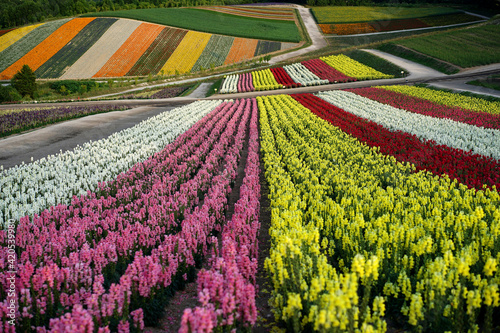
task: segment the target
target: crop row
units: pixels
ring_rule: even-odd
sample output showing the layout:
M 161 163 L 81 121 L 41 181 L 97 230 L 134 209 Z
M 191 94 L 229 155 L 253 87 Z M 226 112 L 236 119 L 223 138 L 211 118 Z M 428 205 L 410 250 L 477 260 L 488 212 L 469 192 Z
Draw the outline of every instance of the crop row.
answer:
M 273 8 L 266 8 L 262 7 L 258 8 L 246 7 L 240 7 L 218 6 L 213 6 L 211 7 L 203 7 L 203 9 L 208 10 L 234 15 L 237 15 L 245 17 L 249 17 L 269 19 L 280 20 L 289 20 L 294 21 L 295 17 L 293 10 L 294 9 Z
M 195 72 L 203 69 L 207 69 L 221 66 L 225 61 L 232 46 L 234 41 L 234 37 L 225 36 L 219 35 L 212 35 L 209 42 L 196 62 L 191 71 Z
M 164 27 L 158 25 L 147 23 L 141 23 L 128 38 L 113 55 L 109 58 L 105 64 L 93 77 L 118 77 L 123 76 L 128 73 L 139 59 L 142 56 L 164 28 Z
M 320 85 L 331 83 L 337 83 L 369 79 L 392 78 L 393 76 L 382 73 L 374 69 L 344 55 L 338 55 L 309 60 L 269 70 L 264 70 L 251 72 L 252 76 L 252 85 L 255 90 L 268 90 L 301 86 Z M 222 93 L 228 93 L 252 91 L 247 83 L 249 77 L 236 74 L 228 77 L 223 84 L 220 91 Z M 260 76 L 267 79 L 261 82 Z
M 198 273 L 198 298 L 201 305 L 193 309 L 184 309 L 180 332 L 199 332 L 211 327 L 215 330 L 247 329 L 252 327 L 257 321 L 257 312 L 255 299 L 258 250 L 258 243 L 257 238 L 260 228 L 259 216 L 260 202 L 260 192 L 259 175 L 260 171 L 258 134 L 258 111 L 256 101 L 252 100 L 252 114 L 250 122 L 250 128 L 248 148 L 248 155 L 246 160 L 245 173 L 240 190 L 240 198 L 236 204 L 230 221 L 224 226 L 221 234 L 222 244 L 221 254 L 215 252 L 210 260 L 212 264 L 209 270 L 203 270 Z
M 27 110 L 0 115 L 0 137 L 5 136 L 41 126 L 79 117 L 111 111 L 124 110 L 124 107 L 114 106 L 100 106 L 78 107 L 71 106 L 69 107 L 59 107 L 45 108 L 33 110 Z
M 54 332 L 70 324 L 80 324 L 80 329 L 110 329 L 122 331 L 134 327 L 138 329 L 157 320 L 154 307 L 165 303 L 165 297 L 190 276 L 201 257 L 207 254 L 214 239 L 209 235 L 216 230 L 221 230 L 225 219 L 224 213 L 232 183 L 236 178 L 241 149 L 248 130 L 252 101 L 241 100 L 234 103 L 224 102 L 170 145 L 112 181 L 100 184 L 98 191 L 75 199 L 70 206 L 59 205 L 43 212 L 39 216 L 22 218 L 17 229 L 17 266 L 22 275 L 19 285 L 20 306 L 26 310 L 18 315 L 18 326 L 27 329 L 45 327 Z M 46 249 L 42 254 L 37 249 L 40 245 Z
M 2 171 L 0 181 L 1 188 L 0 197 L 0 222 L 3 226 L 8 219 L 18 219 L 26 215 L 32 216 L 53 205 L 70 203 L 74 195 L 78 196 L 86 193 L 87 190 L 96 190 L 98 182 L 111 180 L 118 174 L 127 170 L 133 165 L 150 155 L 157 152 L 186 130 L 218 104 L 218 102 L 200 102 L 153 117 L 131 128 L 120 131 L 104 139 L 89 142 L 70 151 L 50 156 L 26 165 L 22 165 Z
M 107 18 L 97 18 L 84 27 L 71 41 L 62 48 L 53 56 L 35 71 L 36 77 L 39 78 L 57 78 L 61 76 L 67 68 L 73 65 L 88 49 L 94 45 L 97 41 L 111 25 L 115 23 L 117 19 Z
M 40 43 L 43 41 L 61 26 L 69 21 L 71 19 L 63 19 L 45 23 L 37 27 L 25 36 L 1 52 L 0 63 L 0 73 L 6 69 L 21 58 Z M 10 77 L 4 77 L 0 75 L 0 79 L 10 79 Z M 15 33 L 15 30 L 10 33 Z
M 412 163 L 417 171 L 426 170 L 438 176 L 446 174 L 450 179 L 454 179 L 472 188 L 481 189 L 486 185 L 491 188 L 500 186 L 500 165 L 499 161 L 476 154 L 453 148 L 443 144 L 437 145 L 435 141 L 422 139 L 410 133 L 384 127 L 384 122 L 373 118 L 367 119 L 350 112 L 348 108 L 342 109 L 324 100 L 330 100 L 329 96 L 322 93 L 317 95 L 324 99 L 311 95 L 293 95 L 294 98 L 317 115 L 338 127 L 343 131 L 371 147 L 378 147 L 381 153 L 395 157 L 401 163 Z M 375 104 L 371 106 L 376 108 Z
M 32 70 L 35 71 L 75 37 L 83 28 L 91 22 L 95 18 L 75 18 L 64 24 L 51 34 L 39 44 L 10 66 L 0 73 L 0 77 L 5 78 L 12 78 L 25 64 L 29 65 Z
M 134 65 L 131 70 L 126 74 L 129 76 L 133 76 L 146 75 L 150 73 L 159 73 L 162 67 L 178 46 L 188 31 L 173 28 L 165 27 L 155 40 Z
M 270 190 L 272 243 L 266 267 L 273 281 L 272 302 L 276 318 L 289 331 L 330 331 L 337 330 L 386 331 L 386 317 L 393 325 L 424 331 L 430 330 L 449 331 L 491 329 L 494 308 L 499 307 L 498 240 L 500 196 L 496 190 L 476 190 L 426 172 L 416 172 L 411 164 L 398 162 L 391 156 L 381 154 L 378 149 L 363 144 L 337 127 L 331 125 L 288 96 L 258 97 L 260 115 L 262 151 Z
M 1 52 L 19 40 L 33 30 L 43 24 L 43 23 L 40 24 L 23 27 L 16 29 L 2 30 L 3 33 L 0 33 L 0 52 Z
M 168 74 L 185 73 L 245 61 L 263 54 L 281 50 L 285 43 L 232 37 L 185 30 L 131 20 L 106 18 L 78 18 L 70 20 L 60 20 L 13 30 L 0 37 L 0 78 L 9 79 L 26 63 L 36 72 L 37 77 L 46 78 L 81 79 L 95 77 L 113 77 L 155 74 Z

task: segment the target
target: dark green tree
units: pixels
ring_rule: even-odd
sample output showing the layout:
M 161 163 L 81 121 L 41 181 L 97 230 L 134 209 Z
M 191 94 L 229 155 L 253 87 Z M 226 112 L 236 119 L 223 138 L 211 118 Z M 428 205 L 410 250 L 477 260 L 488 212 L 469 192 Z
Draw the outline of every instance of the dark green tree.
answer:
M 33 99 L 37 89 L 36 80 L 36 75 L 28 65 L 24 65 L 19 72 L 15 74 L 11 81 L 11 85 L 23 96 L 29 95 Z

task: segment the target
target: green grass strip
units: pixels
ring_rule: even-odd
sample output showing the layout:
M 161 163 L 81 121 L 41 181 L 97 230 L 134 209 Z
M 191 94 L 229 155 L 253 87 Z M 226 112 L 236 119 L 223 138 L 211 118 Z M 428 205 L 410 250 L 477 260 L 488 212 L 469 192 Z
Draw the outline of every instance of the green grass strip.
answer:
M 378 47 L 379 50 L 392 54 L 429 67 L 446 74 L 453 74 L 459 72 L 460 68 L 448 63 L 439 60 L 430 56 L 416 52 L 414 50 L 390 43 L 388 44 L 384 44 Z
M 427 36 L 422 36 L 402 41 L 397 43 L 435 58 L 451 63 L 463 68 L 485 65 L 500 62 L 500 25 L 487 25 L 468 29 L 463 29 L 435 34 Z
M 225 36 L 219 35 L 212 35 L 209 42 L 205 48 L 195 64 L 191 70 L 193 73 L 202 69 L 209 69 L 213 67 L 217 67 L 223 65 L 226 58 L 232 46 L 234 41 L 234 37 Z
M 328 24 L 351 23 L 367 22 L 381 20 L 405 19 L 412 18 L 419 18 L 437 15 L 451 14 L 461 12 L 455 9 L 443 7 L 414 8 L 406 7 L 388 7 L 356 6 L 330 6 L 326 7 L 316 7 L 311 10 L 319 24 Z
M 64 74 L 65 69 L 74 64 L 108 29 L 118 19 L 104 18 L 97 18 L 91 22 L 78 33 L 71 41 L 40 67 L 35 72 L 37 78 L 57 78 Z
M 87 14 L 83 16 L 100 16 L 128 18 L 187 29 L 204 32 L 247 38 L 263 39 L 290 42 L 299 42 L 301 38 L 295 22 L 252 18 L 226 14 L 206 10 L 187 8 L 156 8 L 152 9 L 140 9 L 121 11 L 113 11 Z
M 71 20 L 69 19 L 63 19 L 55 21 L 48 22 L 38 27 L 23 37 L 18 41 L 7 48 L 0 53 L 0 73 L 6 69 L 11 65 L 21 58 L 45 39 L 65 23 Z

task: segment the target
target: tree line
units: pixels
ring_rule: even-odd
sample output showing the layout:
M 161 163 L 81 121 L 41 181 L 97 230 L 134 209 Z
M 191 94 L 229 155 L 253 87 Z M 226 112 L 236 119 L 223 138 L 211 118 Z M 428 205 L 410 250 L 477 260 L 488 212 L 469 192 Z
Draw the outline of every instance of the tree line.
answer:
M 229 5 L 262 2 L 270 2 L 262 0 L 0 0 L 0 29 L 12 28 L 29 24 L 46 21 L 52 18 L 65 17 L 94 12 L 134 9 L 157 8 L 212 5 Z M 499 4 L 500 0 L 394 0 L 390 1 L 384 0 L 303 0 L 281 1 L 276 1 L 314 6 L 343 5 L 417 5 L 429 3 L 474 5 L 475 6 L 484 8 L 499 9 Z

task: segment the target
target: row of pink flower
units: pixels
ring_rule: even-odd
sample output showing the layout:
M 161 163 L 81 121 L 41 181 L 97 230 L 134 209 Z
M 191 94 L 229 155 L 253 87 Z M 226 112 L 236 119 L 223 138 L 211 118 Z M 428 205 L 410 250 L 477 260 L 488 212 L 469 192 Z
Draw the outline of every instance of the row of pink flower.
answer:
M 178 214 L 179 208 L 171 205 L 173 198 L 187 201 L 186 186 L 172 194 L 179 172 L 182 176 L 189 170 L 186 163 L 181 163 L 183 158 L 188 161 L 186 155 L 206 152 L 213 139 L 218 137 L 223 126 L 222 120 L 227 120 L 231 113 L 224 114 L 229 105 L 217 109 L 203 121 L 205 131 L 199 132 L 194 136 L 199 126 L 195 126 L 187 134 L 193 137 L 187 142 L 183 142 L 187 135 L 183 136 L 155 157 L 134 166 L 128 173 L 120 175 L 115 181 L 99 185 L 103 189 L 99 195 L 91 193 L 86 197 L 76 198 L 69 207 L 61 205 L 45 211 L 39 216 L 35 216 L 32 221 L 27 217 L 21 219 L 17 234 L 16 244 L 21 252 L 19 264 L 34 263 L 36 267 L 48 262 L 60 262 L 64 264 L 77 258 L 84 257 L 94 264 L 94 271 L 98 272 L 111 261 L 116 262 L 118 257 L 126 256 L 134 251 L 136 246 L 150 247 L 161 240 L 161 236 L 171 229 L 176 220 L 173 213 L 165 214 L 165 207 Z M 172 153 L 171 158 L 164 159 L 165 153 Z M 206 168 L 215 169 L 211 164 L 206 164 Z M 156 186 L 144 187 L 145 182 Z M 206 183 L 196 182 L 200 186 L 207 186 Z M 209 138 L 201 145 L 206 134 Z M 196 201 L 192 200 L 191 204 L 186 207 L 192 206 Z M 198 167 L 199 163 L 190 167 Z M 107 249 L 108 253 L 100 250 Z
M 337 83 L 352 82 L 356 81 L 356 78 L 350 77 L 342 73 L 334 68 L 330 66 L 320 59 L 313 59 L 309 60 L 300 62 L 309 70 L 318 77 L 323 80 L 327 80 L 331 83 Z
M 251 92 L 255 90 L 253 84 L 253 79 L 251 73 L 246 73 L 239 75 L 238 84 L 237 86 L 238 92 Z
M 59 304 L 67 310 L 73 307 L 73 312 L 80 313 L 77 306 L 86 302 L 87 309 L 99 325 L 107 326 L 110 317 L 120 313 L 126 319 L 130 310 L 114 304 L 124 304 L 117 298 L 148 297 L 152 289 L 159 288 L 158 278 L 166 288 L 175 276 L 185 274 L 186 267 L 194 265 L 194 255 L 206 251 L 208 244 L 199 237 L 199 225 L 193 226 L 185 221 L 203 220 L 214 227 L 216 221 L 221 221 L 225 199 L 221 198 L 221 193 L 226 195 L 230 188 L 224 184 L 234 168 L 233 164 L 239 157 L 239 148 L 234 145 L 235 139 L 244 132 L 249 112 L 248 102 L 226 103 L 206 117 L 217 124 L 208 137 L 203 131 L 203 126 L 194 127 L 165 150 L 133 168 L 114 182 L 100 185 L 102 197 L 97 199 L 95 194 L 75 200 L 70 209 L 54 207 L 35 218 L 32 224 L 36 226 L 33 239 L 23 234 L 32 231 L 24 220 L 25 228 L 18 228 L 19 244 L 25 244 L 18 268 L 20 276 L 17 290 L 21 290 L 18 318 L 29 329 L 33 324 L 30 319 L 35 312 L 35 318 L 57 314 L 55 306 Z M 196 188 L 193 200 L 187 200 L 185 196 L 164 196 L 169 199 L 175 198 L 181 207 L 160 215 L 158 210 L 162 203 L 157 197 L 164 192 L 173 193 L 170 175 L 166 170 L 180 171 L 176 182 L 184 181 L 176 193 Z M 113 284 L 106 295 L 103 284 L 105 271 L 121 260 L 132 261 L 117 285 Z M 194 175 L 195 166 L 206 157 L 201 147 L 213 147 L 202 168 L 191 180 L 196 178 L 201 185 L 185 186 L 187 178 Z M 176 235 L 168 235 L 161 240 L 165 224 L 177 225 L 182 230 Z M 198 196 L 208 184 L 212 184 L 200 210 Z M 218 124 L 225 130 L 218 143 L 206 139 L 220 131 Z M 44 258 L 42 248 L 36 245 L 39 238 L 48 245 L 49 255 Z M 165 267 L 159 273 L 147 266 L 161 262 Z M 131 244 L 138 244 L 152 255 L 143 258 L 142 250 Z M 128 226 L 126 220 L 137 228 L 123 235 Z M 151 242 L 147 233 L 156 230 L 155 242 Z M 196 148 L 184 148 L 196 142 L 203 143 Z M 61 243 L 67 245 L 54 250 L 54 244 Z M 225 172 L 213 177 L 225 165 Z M 95 235 L 87 233 L 91 229 L 99 230 Z M 71 314 L 67 314 L 57 320 L 64 321 Z M 56 239 L 49 243 L 47 233 Z M 205 241 L 211 229 L 205 231 Z M 117 224 L 116 217 L 123 219 Z M 91 240 L 98 235 L 99 241 Z M 182 156 L 189 158 L 181 161 Z M 141 187 L 148 189 L 140 192 Z M 213 182 L 219 176 L 219 182 Z M 143 277 L 149 274 L 149 280 Z M 183 268 L 177 271 L 180 264 Z M 220 114 L 224 117 L 214 117 Z
M 478 112 L 456 107 L 443 105 L 421 98 L 411 96 L 381 88 L 357 88 L 346 90 L 385 104 L 412 112 L 439 118 L 446 118 L 476 126 L 494 129 L 500 129 L 500 115 L 497 115 L 484 112 Z
M 198 298 L 201 306 L 191 309 L 186 309 L 183 315 L 180 332 L 210 332 L 216 329 L 227 331 L 234 329 L 249 329 L 255 324 L 257 317 L 257 312 L 255 303 L 258 244 L 257 236 L 260 228 L 259 216 L 260 204 L 260 195 L 259 172 L 260 167 L 259 156 L 258 129 L 257 123 L 258 119 L 257 109 L 255 107 L 250 125 L 249 151 L 245 169 L 245 176 L 240 191 L 240 198 L 236 204 L 232 219 L 224 227 L 222 234 L 222 256 L 214 254 L 211 260 L 212 264 L 211 269 L 200 271 L 198 275 Z

